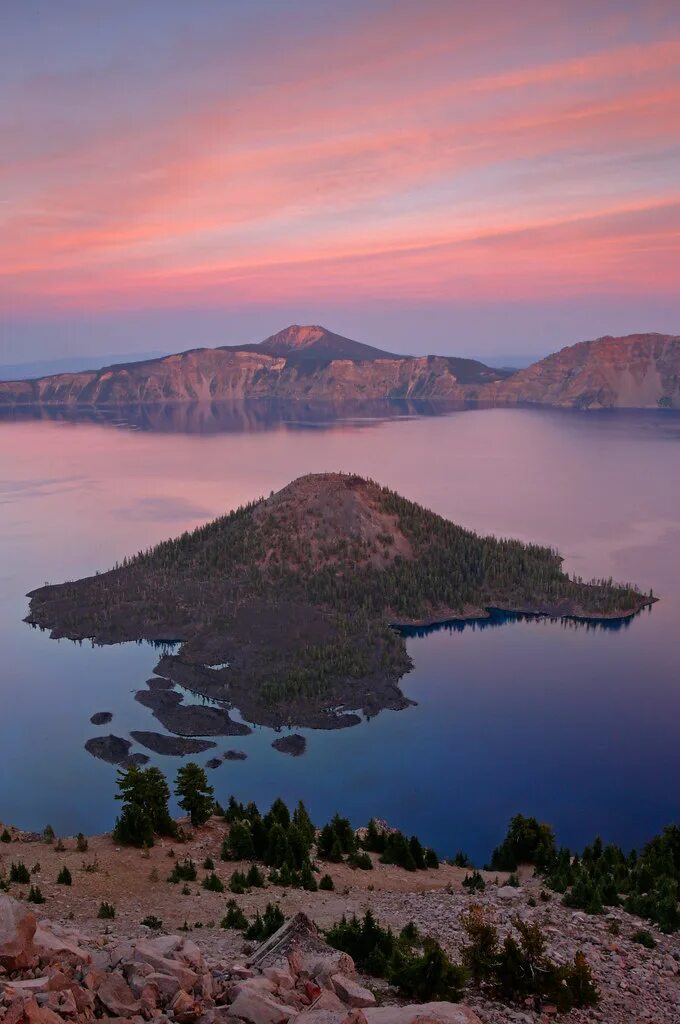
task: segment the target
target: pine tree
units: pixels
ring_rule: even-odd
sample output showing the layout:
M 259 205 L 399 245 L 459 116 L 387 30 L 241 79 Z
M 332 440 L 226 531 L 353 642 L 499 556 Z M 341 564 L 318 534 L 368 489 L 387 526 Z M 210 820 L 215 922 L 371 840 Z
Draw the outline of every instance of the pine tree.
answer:
M 213 813 L 214 805 L 214 790 L 208 783 L 206 771 L 193 762 L 189 762 L 178 770 L 175 786 L 175 794 L 179 798 L 179 806 L 189 814 L 191 823 L 194 828 L 198 828 L 207 822 Z

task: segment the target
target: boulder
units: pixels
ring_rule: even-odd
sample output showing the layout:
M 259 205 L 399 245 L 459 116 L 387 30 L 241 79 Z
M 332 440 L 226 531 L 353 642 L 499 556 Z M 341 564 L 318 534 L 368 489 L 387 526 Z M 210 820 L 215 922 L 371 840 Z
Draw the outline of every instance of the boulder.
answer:
M 333 1010 L 312 1008 L 304 1011 L 296 1017 L 290 1024 L 348 1024 L 349 1019 L 347 1009 L 340 1010 Z
M 290 970 L 279 966 L 264 967 L 263 973 L 264 977 L 272 981 L 277 988 L 282 989 L 292 989 L 295 983 L 295 979 Z
M 97 997 L 106 1010 L 116 1017 L 130 1017 L 140 1012 L 141 1003 L 135 998 L 134 994 L 122 975 L 115 973 L 111 973 L 104 976 L 97 990 Z
M 137 943 L 133 952 L 133 960 L 147 963 L 157 972 L 175 977 L 179 983 L 179 987 L 187 991 L 192 991 L 198 981 L 198 974 L 179 961 L 165 956 L 158 952 L 158 948 L 165 948 L 162 946 L 158 947 L 158 939 L 154 940 L 143 940 Z M 164 936 L 160 939 L 171 939 L 171 936 Z
M 377 1008 L 368 1008 L 363 1011 L 368 1024 L 415 1024 L 419 1020 L 425 1020 L 434 1024 L 482 1024 L 481 1020 L 470 1008 L 450 1002 L 431 1002 L 431 1003 L 402 1006 L 385 1006 Z
M 227 1011 L 229 1017 L 240 1019 L 246 1021 L 250 1024 L 286 1024 L 293 1017 L 297 1015 L 296 1011 L 291 1007 L 280 1004 L 268 995 L 254 990 L 242 990 L 238 995 Z
M 5 992 L 12 998 L 17 995 L 34 995 L 38 993 L 48 991 L 49 987 L 49 979 L 47 976 L 40 977 L 21 980 L 5 981 Z
M 294 989 L 279 989 L 277 992 L 277 999 L 283 1003 L 297 1010 L 301 1010 L 305 1007 L 309 1007 L 309 1001 L 306 996 Z
M 269 994 L 273 993 L 276 989 L 276 984 L 270 979 L 264 976 L 255 976 L 250 978 L 239 981 L 233 986 L 232 991 L 235 996 L 242 992 L 255 992 Z
M 63 1019 L 47 1006 L 40 1007 L 33 997 L 24 1004 L 24 1018 L 27 1024 L 63 1024 Z
M 205 969 L 205 962 L 199 946 L 192 940 L 187 938 L 183 942 L 178 952 L 182 959 L 186 961 L 193 969 L 200 973 Z
M 3 1018 L 3 1024 L 24 1024 L 25 1020 L 24 1009 L 25 1004 L 23 996 L 18 996 L 13 999 Z
M 31 965 L 35 957 L 33 941 L 37 925 L 35 915 L 23 905 L 8 895 L 0 893 L 0 966 L 9 971 L 24 969 Z
M 323 990 L 313 1004 L 313 1010 L 326 1010 L 341 1011 L 346 1014 L 346 1007 L 341 999 L 334 992 L 327 990 Z
M 334 974 L 331 979 L 336 993 L 344 1003 L 353 1008 L 357 1008 L 372 1007 L 376 1005 L 376 1000 L 374 995 L 371 991 L 360 985 L 357 981 L 342 974 Z
M 48 991 L 59 991 L 70 988 L 75 984 L 72 978 L 70 977 L 61 970 L 57 969 L 50 974 L 48 980 Z
M 175 1020 L 183 1024 L 189 1024 L 203 1014 L 203 1006 L 201 1002 L 182 989 L 180 989 L 175 996 L 170 1005 L 169 1009 Z
M 67 989 L 49 992 L 45 1004 L 49 1009 L 63 1016 L 75 1016 L 78 1012 L 78 1006 L 73 991 Z
M 158 988 L 153 984 L 147 984 L 143 988 L 139 997 L 143 1016 L 153 1015 L 161 1000 Z
M 137 945 L 143 944 L 144 948 L 153 950 L 159 955 L 168 958 L 172 958 L 172 954 L 181 949 L 185 942 L 184 938 L 176 934 L 160 935 L 151 938 L 141 940 Z
M 306 970 L 312 977 L 320 977 L 324 975 L 340 974 L 350 977 L 356 976 L 356 969 L 353 959 L 349 954 L 326 946 L 317 949 L 305 950 L 301 955 L 301 970 Z
M 59 935 L 53 926 L 42 920 L 35 930 L 34 939 L 34 945 L 39 956 L 43 959 L 52 959 L 57 956 L 69 956 L 83 963 L 89 963 L 91 959 L 90 953 L 79 945 L 72 936 Z

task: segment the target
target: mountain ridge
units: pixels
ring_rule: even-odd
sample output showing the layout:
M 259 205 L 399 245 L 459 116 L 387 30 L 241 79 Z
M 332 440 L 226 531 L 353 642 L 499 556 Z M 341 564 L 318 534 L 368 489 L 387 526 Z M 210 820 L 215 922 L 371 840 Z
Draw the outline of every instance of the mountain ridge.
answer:
M 565 347 L 526 368 L 521 369 L 509 379 L 489 388 L 489 397 L 506 402 L 533 403 L 589 408 L 634 407 L 680 407 L 680 336 L 652 333 L 642 334 L 638 333 L 619 337 L 609 335 Z
M 417 356 L 396 354 L 340 336 L 318 325 L 292 325 L 259 343 L 192 349 L 158 358 L 112 365 L 93 371 L 56 374 L 30 380 L 0 382 L 0 405 L 107 406 L 268 398 L 338 402 L 381 399 L 423 399 L 504 404 L 532 404 L 582 408 L 637 408 L 680 407 L 680 336 L 649 333 L 617 337 L 607 336 L 570 345 L 518 371 L 496 369 L 473 359 L 436 355 Z

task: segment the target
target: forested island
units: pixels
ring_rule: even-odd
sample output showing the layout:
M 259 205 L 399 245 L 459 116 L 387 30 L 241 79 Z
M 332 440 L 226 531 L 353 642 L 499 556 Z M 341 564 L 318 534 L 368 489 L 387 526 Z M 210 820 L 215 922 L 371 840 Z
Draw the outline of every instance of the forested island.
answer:
M 590 620 L 612 620 L 630 617 L 656 599 L 631 584 L 618 585 L 609 580 L 584 581 L 564 573 L 561 556 L 552 548 L 477 535 L 369 480 L 354 475 L 322 474 L 301 477 L 280 491 L 124 561 L 106 573 L 32 591 L 27 623 L 51 630 L 54 638 L 91 639 L 100 645 L 137 640 L 182 642 L 178 653 L 161 657 L 155 672 L 201 695 L 240 709 L 248 721 L 275 726 L 292 724 L 336 728 L 359 723 L 358 710 L 370 716 L 385 707 L 402 708 L 409 703 L 398 687 L 399 679 L 412 667 L 399 626 L 489 617 L 489 609 Z M 181 699 L 156 691 L 146 702 L 162 720 L 163 704 Z

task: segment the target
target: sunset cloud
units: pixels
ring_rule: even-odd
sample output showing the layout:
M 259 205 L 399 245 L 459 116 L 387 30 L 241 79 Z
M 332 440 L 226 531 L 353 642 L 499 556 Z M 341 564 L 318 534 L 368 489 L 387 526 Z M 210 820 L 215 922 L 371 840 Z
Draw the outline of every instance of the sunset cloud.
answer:
M 680 255 L 680 11 L 660 2 L 644 12 L 616 4 L 475 5 L 451 3 L 273 4 L 258 0 L 236 16 L 220 4 L 168 5 L 159 24 L 124 4 L 117 16 L 73 22 L 78 5 L 67 4 L 62 26 L 49 13 L 21 60 L 11 50 L 11 34 L 27 29 L 18 3 L 10 19 L 0 114 L 3 148 L 0 175 L 0 312 L 22 317 L 62 310 L 173 308 L 185 302 L 223 305 L 333 298 L 410 298 L 416 301 L 531 299 L 598 292 L 652 295 L 676 291 Z

